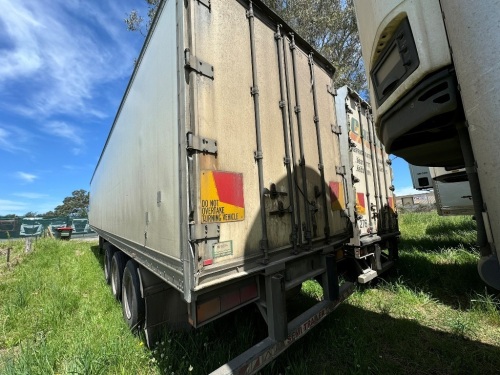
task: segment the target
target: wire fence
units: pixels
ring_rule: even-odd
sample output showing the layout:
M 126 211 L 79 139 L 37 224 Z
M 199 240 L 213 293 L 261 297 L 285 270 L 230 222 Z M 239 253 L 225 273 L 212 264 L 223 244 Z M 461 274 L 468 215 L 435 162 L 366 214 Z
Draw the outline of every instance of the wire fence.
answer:
M 57 236 L 61 233 L 57 229 L 64 228 L 71 228 L 72 235 L 81 236 L 96 236 L 95 232 L 89 226 L 88 218 L 68 217 L 52 217 L 48 218 L 40 217 L 0 217 L 0 239 L 35 237 L 39 237 L 48 235 Z

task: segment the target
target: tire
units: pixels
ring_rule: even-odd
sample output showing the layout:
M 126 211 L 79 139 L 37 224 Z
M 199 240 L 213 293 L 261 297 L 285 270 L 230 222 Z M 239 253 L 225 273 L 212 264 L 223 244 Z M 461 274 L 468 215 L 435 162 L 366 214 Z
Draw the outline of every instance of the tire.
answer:
M 141 295 L 140 282 L 137 263 L 133 260 L 129 260 L 126 265 L 123 273 L 122 288 L 122 310 L 124 319 L 132 331 L 136 330 L 143 325 L 145 314 L 145 303 L 144 299 Z
M 107 242 L 103 244 L 104 254 L 104 274 L 107 284 L 111 284 L 111 260 L 115 251 L 112 245 L 108 242 Z
M 111 286 L 113 294 L 117 300 L 121 300 L 122 286 L 122 281 L 124 269 L 125 268 L 126 258 L 124 253 L 120 251 L 116 251 L 112 257 L 111 262 L 110 272 L 111 276 Z

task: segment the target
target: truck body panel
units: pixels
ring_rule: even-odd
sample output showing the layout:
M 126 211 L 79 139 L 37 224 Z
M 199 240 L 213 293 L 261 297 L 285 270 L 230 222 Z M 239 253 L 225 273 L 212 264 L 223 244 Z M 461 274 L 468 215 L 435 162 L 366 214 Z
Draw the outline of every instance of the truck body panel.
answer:
M 141 257 L 141 252 L 148 252 L 148 258 L 168 259 L 168 264 L 155 264 L 159 274 L 172 273 L 166 281 L 176 278 L 176 287 L 183 291 L 185 282 L 180 275 L 186 271 L 181 266 L 186 252 L 193 252 L 193 277 L 188 283 L 199 290 L 204 281 L 212 281 L 211 272 L 220 280 L 226 270 L 231 275 L 262 268 L 261 262 L 265 255 L 261 247 L 263 235 L 256 149 L 255 113 L 251 88 L 258 85 L 261 102 L 260 111 L 263 169 L 266 193 L 264 198 L 269 252 L 283 252 L 291 248 L 292 221 L 298 229 L 298 246 L 307 246 L 307 230 L 312 244 L 325 238 L 325 233 L 343 243 L 351 234 L 342 210 L 331 210 L 330 186 L 322 186 L 323 182 L 341 184 L 342 176 L 336 173 L 336 167 L 341 165 L 338 136 L 331 131 L 336 122 L 334 98 L 328 88 L 333 86 L 333 68 L 288 37 L 284 37 L 283 77 L 287 76 L 288 96 L 280 94 L 279 65 L 277 53 L 276 31 L 257 17 L 254 36 L 258 42 L 255 50 L 256 64 L 252 66 L 249 29 L 239 27 L 247 18 L 247 11 L 239 1 L 228 3 L 212 2 L 210 10 L 203 6 L 193 7 L 185 18 L 189 58 L 210 67 L 209 76 L 195 71 L 188 85 L 176 78 L 182 69 L 172 51 L 186 51 L 178 46 L 173 26 L 177 12 L 172 2 L 167 2 L 148 40 L 103 152 L 91 184 L 92 207 L 91 222 L 101 233 L 106 233 Z M 190 147 L 179 125 L 183 120 L 194 138 L 216 142 L 216 152 L 195 152 L 185 164 L 180 158 L 179 148 Z M 289 102 L 294 113 L 286 129 L 290 130 L 289 155 L 295 186 L 289 186 L 287 179 L 284 130 L 280 103 Z M 199 226 L 218 226 L 216 239 L 195 238 Z M 182 212 L 191 211 L 191 245 L 185 242 L 180 234 L 188 229 L 187 221 L 181 222 Z M 184 115 L 178 114 L 180 92 L 185 92 Z M 186 208 L 180 198 L 188 189 L 190 198 Z M 314 100 L 311 87 L 312 69 L 317 86 Z M 259 72 L 259 82 L 252 82 L 252 68 Z M 319 169 L 319 143 L 321 147 L 323 175 Z M 294 202 L 290 201 L 290 187 L 295 189 Z M 239 197 L 231 196 L 230 190 L 239 190 Z M 292 65 L 292 42 L 295 49 L 295 61 Z M 255 12 L 267 22 L 266 14 Z M 300 112 L 294 111 L 300 99 Z M 297 127 L 299 114 L 302 128 Z
M 186 184 L 180 177 L 178 108 L 177 55 L 171 52 L 177 50 L 175 3 L 171 1 L 166 4 L 165 16 L 160 18 L 151 33 L 145 53 L 141 55 L 119 110 L 91 182 L 91 210 L 89 217 L 92 226 L 99 229 L 99 233 L 107 233 L 125 246 L 145 263 L 153 264 L 162 273 L 169 274 L 168 278 L 177 288 L 182 289 L 181 253 L 183 246 L 179 232 L 181 227 L 179 197 Z
M 440 216 L 461 215 L 474 215 L 474 209 L 470 187 L 468 181 L 463 181 L 463 170 L 447 171 L 443 168 L 415 166 L 410 164 L 409 166 L 414 189 L 423 190 L 433 189 L 437 211 Z
M 399 25 L 404 18 L 408 18 L 415 40 L 419 63 L 415 71 L 404 80 L 398 80 L 395 87 L 387 91 L 384 95 L 391 94 L 382 104 L 373 106 L 374 119 L 377 131 L 382 141 L 387 147 L 381 134 L 380 122 L 387 109 L 393 106 L 396 102 L 395 98 L 399 98 L 409 91 L 420 80 L 438 68 L 448 66 L 451 62 L 451 56 L 447 45 L 447 41 L 438 1 L 425 2 L 398 0 L 374 0 L 369 2 L 361 1 L 354 2 L 358 24 L 359 34 L 363 52 L 367 77 L 371 76 L 371 69 L 396 32 Z M 389 59 L 390 63 L 381 75 L 389 76 L 390 71 L 397 65 L 396 61 Z M 377 95 L 371 80 L 369 80 L 370 97 L 374 99 Z M 402 129 L 405 124 L 401 124 Z
M 460 89 L 461 98 L 474 159 L 477 164 L 477 171 L 482 199 L 488 209 L 483 215 L 487 227 L 490 227 L 496 250 L 496 258 L 500 260 L 500 206 L 499 202 L 500 192 L 500 177 L 498 147 L 500 136 L 497 125 L 500 118 L 498 107 L 500 100 L 500 77 L 499 73 L 500 63 L 496 55 L 500 47 L 500 1 L 496 0 L 484 2 L 480 6 L 463 0 L 457 1 L 440 0 L 444 17 L 449 45 L 453 53 L 453 63 Z
M 377 130 L 388 151 L 406 159 L 409 163 L 452 170 L 463 168 L 470 187 L 478 230 L 478 245 L 482 256 L 478 266 L 479 272 L 484 281 L 500 290 L 500 246 L 496 246 L 500 238 L 500 214 L 498 202 L 499 190 L 498 148 L 499 135 L 497 127 L 500 84 L 498 69 L 499 62 L 494 55 L 500 46 L 499 30 L 500 4 L 498 0 L 479 2 L 440 0 L 420 2 L 410 0 L 389 2 L 376 1 L 367 2 L 356 0 L 355 4 L 365 65 L 370 75 L 370 91 L 374 93 L 385 92 L 383 100 L 376 100 L 372 95 Z M 397 78 L 390 87 L 376 80 L 380 67 L 387 68 L 388 76 Z M 396 32 L 388 45 L 382 42 L 387 25 L 393 25 Z M 424 74 L 419 74 L 422 60 L 427 62 Z M 430 55 L 442 56 L 437 59 L 426 59 Z M 395 46 L 397 53 L 391 54 L 390 46 Z M 381 50 L 376 52 L 375 45 L 380 46 Z M 418 60 L 421 64 L 412 69 Z
M 378 234 L 398 232 L 395 217 L 395 209 L 394 188 L 392 184 L 393 177 L 389 159 L 375 133 L 369 104 L 361 98 L 358 94 L 347 87 L 343 87 L 337 90 L 338 94 L 337 103 L 338 122 L 341 129 L 341 141 L 350 145 L 348 153 L 350 169 L 350 179 L 355 179 L 353 195 L 349 199 L 353 203 L 355 215 L 351 215 L 357 218 L 355 226 L 360 231 L 360 235 L 366 242 Z
M 470 188 L 468 181 L 453 182 L 447 183 L 438 181 L 434 181 L 434 193 L 436 200 L 437 211 L 440 216 L 460 215 L 474 215 L 474 210 Z
M 105 271 L 116 298 L 121 299 L 127 321 L 132 328 L 129 310 L 131 305 L 145 304 L 144 328 L 148 344 L 163 326 L 188 324 L 198 327 L 255 301 L 268 326 L 269 334 L 261 353 L 274 352 L 250 371 L 255 372 L 290 344 L 289 335 L 330 312 L 353 291 L 353 282 L 367 282 L 389 268 L 397 257 L 397 217 L 389 203 L 390 165 L 383 165 L 384 186 L 369 175 L 366 183 L 388 191 L 378 213 L 366 209 L 364 216 L 379 215 L 377 231 L 365 231 L 355 212 L 346 208 L 356 194 L 351 180 L 348 141 L 337 129 L 336 92 L 333 86 L 334 67 L 260 1 L 224 0 L 178 2 L 165 0 L 160 4 L 91 181 L 90 225 L 100 235 L 100 246 L 105 252 Z M 288 322 L 286 308 L 287 292 L 298 290 L 303 282 L 314 278 L 321 283 L 325 300 Z M 137 270 L 140 288 L 119 272 L 124 262 L 132 262 L 128 270 Z M 236 359 L 243 367 L 253 356 L 256 350 L 249 350 Z M 131 301 L 130 291 L 141 290 L 141 296 Z M 124 294 L 117 292 L 122 278 Z M 341 286 L 340 275 L 347 281 Z

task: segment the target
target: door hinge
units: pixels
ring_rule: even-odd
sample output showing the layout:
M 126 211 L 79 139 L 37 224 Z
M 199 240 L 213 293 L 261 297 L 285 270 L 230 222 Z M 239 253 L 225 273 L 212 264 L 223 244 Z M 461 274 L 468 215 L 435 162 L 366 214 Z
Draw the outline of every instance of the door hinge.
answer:
M 346 174 L 345 170 L 345 166 L 336 166 L 336 174 L 340 175 L 344 175 Z
M 187 135 L 187 149 L 191 151 L 198 151 L 207 154 L 217 154 L 218 150 L 217 145 L 217 141 L 208 138 L 197 136 L 190 132 Z
M 214 67 L 211 65 L 199 59 L 195 56 L 191 55 L 189 48 L 185 49 L 185 68 L 195 71 L 200 74 L 212 79 L 214 78 Z
M 195 241 L 213 239 L 218 239 L 220 236 L 220 224 L 216 223 L 212 223 L 208 224 L 190 224 L 190 237 L 191 241 Z
M 328 85 L 327 88 L 328 93 L 329 93 L 333 96 L 337 96 L 337 91 L 333 85 L 332 86 Z
M 332 132 L 338 135 L 342 134 L 341 127 L 337 125 L 333 125 L 332 123 L 331 128 Z

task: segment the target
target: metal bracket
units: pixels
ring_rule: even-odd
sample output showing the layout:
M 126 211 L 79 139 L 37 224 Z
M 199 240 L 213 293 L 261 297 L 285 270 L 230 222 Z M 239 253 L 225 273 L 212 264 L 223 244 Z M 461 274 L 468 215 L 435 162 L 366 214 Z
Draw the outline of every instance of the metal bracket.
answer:
M 207 138 L 197 136 L 190 132 L 187 135 L 187 149 L 193 151 L 197 151 L 209 154 L 217 154 L 218 150 L 217 145 L 217 141 Z
M 212 239 L 218 239 L 220 236 L 220 223 L 211 223 L 209 224 L 190 224 L 190 235 L 191 241 L 205 240 Z
M 198 3 L 205 6 L 206 7 L 210 10 L 211 10 L 211 1 L 209 0 L 197 0 Z
M 336 174 L 340 175 L 344 175 L 346 174 L 345 167 L 346 166 L 336 166 Z
M 283 217 L 285 214 L 292 213 L 291 208 L 292 207 L 286 208 L 285 208 L 283 203 L 282 201 L 278 201 L 278 209 L 274 211 L 270 211 L 269 213 L 271 216 L 275 216 L 276 215 L 280 217 Z
M 187 68 L 197 72 L 198 73 L 212 79 L 214 78 L 214 70 L 213 66 L 199 59 L 195 56 L 191 55 L 189 48 L 185 49 L 185 68 Z
M 282 192 L 277 190 L 276 184 L 272 183 L 271 182 L 270 189 L 264 188 L 264 193 L 262 193 L 266 196 L 269 196 L 271 199 L 275 199 L 281 196 L 286 196 L 289 194 L 286 192 Z
M 327 85 L 327 89 L 328 93 L 329 93 L 333 96 L 337 96 L 337 91 L 334 86 Z
M 331 128 L 332 132 L 338 135 L 342 134 L 341 127 L 337 125 L 333 125 L 332 123 Z

